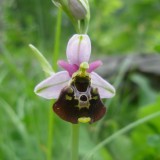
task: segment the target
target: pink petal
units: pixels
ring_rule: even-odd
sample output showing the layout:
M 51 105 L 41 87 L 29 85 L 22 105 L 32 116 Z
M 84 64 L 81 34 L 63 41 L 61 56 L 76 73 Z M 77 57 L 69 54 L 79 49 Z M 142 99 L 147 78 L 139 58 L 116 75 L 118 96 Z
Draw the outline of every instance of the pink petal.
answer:
M 66 52 L 68 61 L 71 64 L 75 64 L 79 66 L 82 62 L 88 62 L 90 57 L 91 51 L 91 46 L 90 37 L 89 39 L 88 35 L 84 34 L 77 34 L 73 35 L 70 39 L 68 43 Z
M 57 73 L 44 80 L 37 85 L 34 90 L 35 93 L 40 96 L 47 99 L 54 99 L 58 98 L 61 91 L 68 83 L 70 79 L 70 77 L 67 71 L 60 71 L 62 72 L 57 72 Z
M 89 64 L 89 69 L 87 71 L 90 73 L 95 70 L 103 64 L 102 61 L 98 60 L 96 61 L 95 61 Z
M 98 73 L 92 72 L 91 75 L 91 83 L 92 87 L 98 88 L 99 93 L 101 98 L 112 98 L 115 94 L 115 88 L 109 83 L 97 74 Z
M 73 73 L 77 71 L 79 67 L 78 66 L 73 64 L 69 64 L 69 63 L 62 60 L 59 60 L 58 63 L 58 65 L 67 71 L 68 71 L 68 72 L 70 76 L 71 77 Z

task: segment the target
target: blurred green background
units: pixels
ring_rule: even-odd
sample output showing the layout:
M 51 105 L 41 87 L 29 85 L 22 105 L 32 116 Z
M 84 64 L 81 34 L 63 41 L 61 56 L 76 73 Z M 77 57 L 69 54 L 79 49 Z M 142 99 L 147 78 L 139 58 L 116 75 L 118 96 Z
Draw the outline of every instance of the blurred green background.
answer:
M 45 160 L 48 149 L 48 134 L 49 112 L 52 112 L 51 102 L 36 96 L 33 92 L 34 86 L 45 78 L 40 66 L 28 46 L 29 43 L 34 44 L 52 64 L 54 59 L 53 55 L 57 13 L 58 9 L 54 6 L 50 0 L 1 0 L 0 3 L 0 160 Z M 115 58 L 118 57 L 132 55 L 146 54 L 154 57 L 156 53 L 154 47 L 160 44 L 160 0 L 90 0 L 91 18 L 89 33 L 92 43 L 92 54 L 95 59 L 102 59 L 105 65 L 105 57 L 110 56 Z M 80 133 L 80 160 L 100 142 L 115 133 L 120 129 L 141 118 L 156 112 L 160 111 L 160 95 L 159 90 L 160 74 L 158 74 L 159 69 L 157 66 L 157 73 L 146 75 L 136 70 L 129 71 L 126 65 L 120 62 L 118 68 L 115 68 L 117 74 L 107 75 L 106 70 L 100 71 L 117 88 L 117 95 L 111 100 L 103 101 L 108 107 L 108 112 L 104 119 L 92 125 L 85 124 L 81 124 Z M 160 116 L 137 127 L 118 137 L 106 145 L 94 154 L 91 160 L 160 160 Z M 69 159 L 70 154 L 71 124 L 61 120 L 55 115 L 53 127 L 53 133 L 52 146 L 53 160 L 64 160 Z M 67 41 L 75 32 L 73 27 L 67 16 L 63 12 L 62 20 L 59 57 L 65 59 L 65 52 Z

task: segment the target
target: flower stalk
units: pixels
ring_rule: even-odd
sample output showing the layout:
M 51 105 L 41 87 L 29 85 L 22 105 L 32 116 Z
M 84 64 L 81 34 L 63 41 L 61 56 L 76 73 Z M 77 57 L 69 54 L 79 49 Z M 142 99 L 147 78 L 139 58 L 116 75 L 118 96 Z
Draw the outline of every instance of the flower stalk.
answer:
M 71 160 L 78 160 L 78 156 L 79 156 L 78 152 L 79 148 L 79 124 L 72 124 L 72 147 L 71 152 L 72 150 L 71 156 Z
M 57 66 L 56 63 L 58 58 L 59 50 L 60 39 L 61 29 L 61 28 L 62 12 L 60 8 L 58 11 L 57 21 L 56 24 L 55 37 L 55 41 L 53 55 L 54 59 L 53 57 L 53 65 L 54 65 L 53 67 L 55 71 L 57 70 Z M 48 148 L 47 152 L 48 150 L 47 155 L 47 160 L 53 160 L 52 155 L 53 154 L 52 151 L 53 138 L 54 136 L 53 137 L 54 127 L 53 129 L 54 123 L 54 115 L 52 111 L 50 109 L 49 111 L 48 115 L 49 113 L 48 129 L 48 135 L 47 148 Z M 52 100 L 51 103 L 52 105 L 54 102 L 54 100 Z

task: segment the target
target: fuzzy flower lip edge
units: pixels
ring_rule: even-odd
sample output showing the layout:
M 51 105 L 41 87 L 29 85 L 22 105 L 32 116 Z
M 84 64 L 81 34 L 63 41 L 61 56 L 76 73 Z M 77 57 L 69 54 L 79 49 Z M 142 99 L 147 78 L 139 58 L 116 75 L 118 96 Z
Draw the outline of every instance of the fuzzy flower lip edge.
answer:
M 35 93 L 40 96 L 47 99 L 57 99 L 59 96 L 61 91 L 65 86 L 69 85 L 71 78 L 68 73 L 67 71 L 60 71 L 49 77 L 44 80 L 37 85 L 34 90 Z M 91 86 L 98 89 L 98 91 L 101 99 L 102 98 L 110 98 L 114 96 L 115 94 L 115 90 L 113 86 L 98 75 L 97 73 L 93 72 L 91 74 L 90 72 L 91 80 Z

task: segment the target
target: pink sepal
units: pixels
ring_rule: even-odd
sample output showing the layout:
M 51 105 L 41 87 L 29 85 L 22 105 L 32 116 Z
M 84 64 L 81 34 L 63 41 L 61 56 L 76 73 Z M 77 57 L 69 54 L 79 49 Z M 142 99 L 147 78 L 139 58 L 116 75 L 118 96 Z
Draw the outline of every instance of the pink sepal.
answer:
M 91 62 L 89 65 L 89 69 L 87 71 L 90 73 L 95 70 L 103 64 L 102 61 L 98 60 L 97 61 Z
M 77 71 L 79 67 L 78 66 L 74 64 L 70 64 L 67 62 L 63 60 L 60 60 L 57 62 L 59 66 L 66 70 L 69 74 L 71 77 L 73 73 Z

